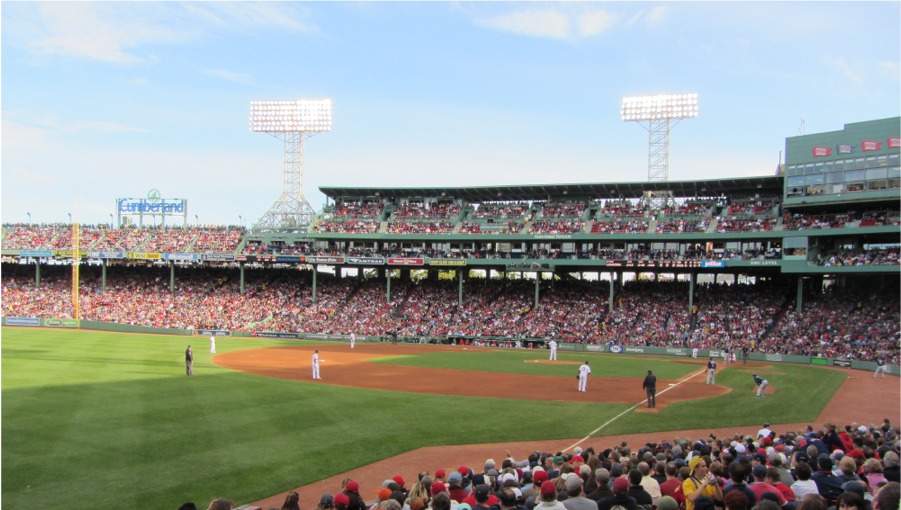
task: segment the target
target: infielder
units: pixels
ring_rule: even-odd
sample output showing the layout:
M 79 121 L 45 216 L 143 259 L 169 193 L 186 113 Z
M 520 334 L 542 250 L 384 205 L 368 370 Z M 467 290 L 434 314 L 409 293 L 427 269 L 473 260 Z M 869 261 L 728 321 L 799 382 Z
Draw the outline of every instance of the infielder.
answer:
M 877 366 L 874 375 L 874 379 L 881 373 L 883 379 L 887 376 L 885 376 L 887 369 L 886 363 L 884 358 L 880 358 L 876 360 Z
M 753 376 L 755 383 L 758 387 L 757 393 L 756 394 L 756 398 L 766 397 L 766 392 L 765 390 L 768 384 L 767 380 L 761 377 L 754 373 Z
M 588 361 L 585 361 L 584 364 L 579 367 L 578 376 L 578 392 L 586 392 L 587 383 L 588 377 L 591 372 Z
M 211 335 L 209 340 L 210 344 L 210 353 L 212 354 L 216 354 L 216 345 L 215 336 Z
M 356 334 L 352 333 L 350 335 L 350 348 L 353 349 L 354 349 L 355 345 L 355 335 Z
M 706 384 L 715 384 L 715 378 L 717 363 L 712 356 L 710 357 L 707 366 L 707 373 Z
M 698 347 L 694 347 L 692 350 L 692 358 L 697 358 L 699 353 L 699 349 Z
M 558 359 L 557 358 L 557 349 L 558 345 L 556 341 L 552 339 L 549 343 L 550 355 L 549 360 L 553 361 Z
M 312 377 L 315 381 L 321 379 L 320 375 L 319 356 L 319 351 L 315 350 L 314 354 L 312 356 Z

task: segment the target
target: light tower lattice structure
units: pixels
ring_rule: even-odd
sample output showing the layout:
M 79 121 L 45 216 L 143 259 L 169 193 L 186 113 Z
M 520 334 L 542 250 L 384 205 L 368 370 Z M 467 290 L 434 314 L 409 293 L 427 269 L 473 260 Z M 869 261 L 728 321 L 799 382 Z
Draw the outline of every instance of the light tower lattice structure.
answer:
M 332 123 L 331 99 L 322 100 L 267 100 L 250 102 L 250 131 L 268 133 L 284 142 L 283 192 L 271 207 L 251 228 L 255 231 L 307 230 L 316 214 L 305 197 L 302 187 L 303 167 L 303 146 L 304 140 L 318 133 L 330 131 Z
M 621 116 L 623 121 L 636 122 L 645 127 L 649 134 L 648 163 L 648 182 L 664 182 L 669 180 L 669 141 L 671 128 L 683 119 L 696 117 L 698 113 L 698 93 L 682 93 L 624 97 L 621 104 Z M 672 192 L 663 190 L 656 192 L 646 192 L 643 198 L 653 209 L 658 209 L 666 205 L 672 198 Z

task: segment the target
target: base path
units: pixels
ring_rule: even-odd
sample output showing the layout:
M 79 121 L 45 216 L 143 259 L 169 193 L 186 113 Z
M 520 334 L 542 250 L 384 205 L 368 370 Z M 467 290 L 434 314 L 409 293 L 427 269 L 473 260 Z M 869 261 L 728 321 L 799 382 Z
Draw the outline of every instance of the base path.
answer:
M 478 347 L 359 344 L 353 351 L 346 345 L 319 345 L 322 380 L 316 383 L 432 394 L 516 398 L 579 402 L 608 402 L 638 404 L 645 399 L 640 378 L 597 378 L 589 380 L 588 393 L 578 393 L 575 377 L 567 378 L 440 369 L 429 369 L 429 385 L 422 385 L 421 368 L 371 363 L 377 357 L 440 351 L 476 351 L 486 349 Z M 493 458 L 500 464 L 507 449 L 519 460 L 536 450 L 558 452 L 577 446 L 593 447 L 598 451 L 618 445 L 625 440 L 631 446 L 677 438 L 705 438 L 711 433 L 723 438 L 738 433 L 753 433 L 761 426 L 751 416 L 746 427 L 710 428 L 575 439 L 427 447 L 417 449 L 295 489 L 301 496 L 301 508 L 315 508 L 322 493 L 339 493 L 342 479 L 351 478 L 361 484 L 361 493 L 367 501 L 385 480 L 397 475 L 404 476 L 408 489 L 422 469 L 432 473 L 438 468 L 451 472 L 463 464 L 480 473 L 486 459 Z M 889 418 L 894 423 L 901 421 L 901 388 L 898 377 L 873 379 L 871 372 L 825 367 L 845 373 L 848 377 L 813 425 L 819 427 L 826 421 L 844 425 L 855 422 L 881 424 L 883 418 Z M 228 352 L 214 357 L 214 362 L 223 367 L 273 377 L 312 381 L 310 362 L 314 346 L 293 346 Z M 683 381 L 658 380 L 658 392 L 667 391 L 655 410 L 639 405 L 634 412 L 658 412 L 669 403 L 690 398 L 703 398 L 728 393 L 730 389 L 704 383 L 704 360 L 672 360 L 698 364 L 697 376 Z M 251 503 L 263 509 L 280 508 L 288 491 Z M 778 366 L 750 363 L 746 365 L 740 363 L 723 368 L 759 371 L 763 373 L 778 371 Z M 809 423 L 772 424 L 776 431 L 802 430 Z M 605 391 L 592 391 L 592 384 L 603 384 Z M 564 360 L 552 362 L 542 359 L 541 363 L 572 364 Z M 531 388 L 527 396 L 522 396 L 521 387 Z M 771 396 L 777 389 L 771 385 L 766 389 Z

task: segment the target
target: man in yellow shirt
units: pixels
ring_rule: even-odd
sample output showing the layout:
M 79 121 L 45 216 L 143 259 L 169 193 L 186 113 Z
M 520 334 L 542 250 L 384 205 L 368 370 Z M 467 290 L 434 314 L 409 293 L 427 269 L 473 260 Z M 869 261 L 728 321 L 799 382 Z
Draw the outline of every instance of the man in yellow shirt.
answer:
M 686 498 L 686 510 L 694 510 L 694 504 L 697 499 L 703 496 L 707 497 L 714 501 L 719 502 L 723 501 L 723 494 L 719 483 L 714 475 L 709 473 L 706 461 L 699 455 L 695 454 L 689 461 L 690 475 L 683 483 L 683 492 Z

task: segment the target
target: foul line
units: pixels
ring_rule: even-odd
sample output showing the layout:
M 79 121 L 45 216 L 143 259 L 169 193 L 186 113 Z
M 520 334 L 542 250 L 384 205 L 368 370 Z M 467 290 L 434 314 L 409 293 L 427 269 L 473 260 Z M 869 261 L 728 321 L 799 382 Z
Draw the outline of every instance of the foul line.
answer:
M 565 451 L 570 450 L 586 441 L 615 421 L 626 414 L 634 410 L 647 401 L 647 399 L 644 399 L 636 404 L 615 416 L 591 432 L 586 436 L 577 442 L 562 450 Z M 698 372 L 689 375 L 664 389 L 655 395 L 660 395 L 695 377 L 706 373 L 708 369 L 704 368 Z

